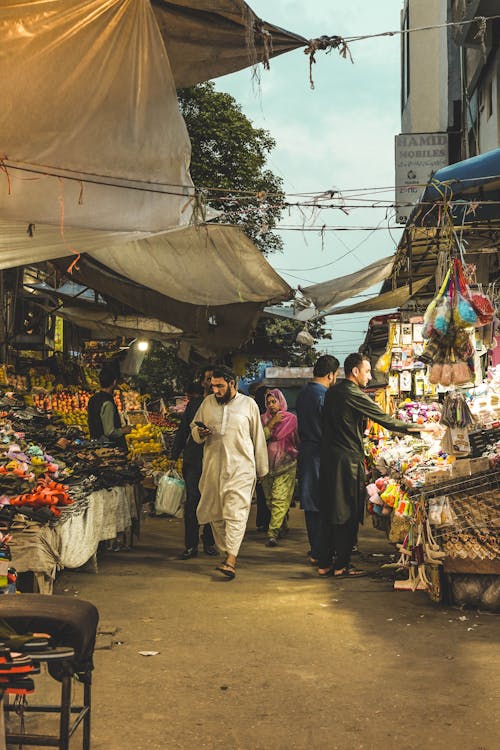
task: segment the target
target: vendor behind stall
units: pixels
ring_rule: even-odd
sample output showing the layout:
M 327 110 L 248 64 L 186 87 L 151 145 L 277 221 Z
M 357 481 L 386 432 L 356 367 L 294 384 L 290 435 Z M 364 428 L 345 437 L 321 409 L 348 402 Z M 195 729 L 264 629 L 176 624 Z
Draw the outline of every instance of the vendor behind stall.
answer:
M 90 438 L 105 443 L 111 443 L 122 450 L 127 451 L 127 444 L 124 436 L 131 432 L 131 426 L 122 427 L 119 413 L 113 398 L 113 392 L 117 384 L 117 378 L 115 369 L 109 366 L 103 368 L 100 373 L 99 378 L 101 389 L 91 397 L 88 403 L 87 410 Z

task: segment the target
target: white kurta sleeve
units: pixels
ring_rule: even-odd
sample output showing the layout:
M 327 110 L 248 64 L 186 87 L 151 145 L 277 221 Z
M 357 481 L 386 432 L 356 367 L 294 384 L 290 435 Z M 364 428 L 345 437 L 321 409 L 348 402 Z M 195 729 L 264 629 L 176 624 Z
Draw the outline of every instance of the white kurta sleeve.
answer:
M 250 425 L 251 437 L 254 447 L 257 477 L 261 478 L 269 473 L 268 453 L 266 440 L 263 427 L 261 421 L 259 409 L 255 402 L 251 402 L 251 408 Z
M 193 420 L 190 425 L 191 435 L 194 441 L 198 444 L 203 444 L 206 440 L 206 438 L 201 438 L 199 435 L 198 428 L 195 424 L 196 421 L 200 421 L 205 423 L 204 414 L 204 403 L 202 403 L 194 416 Z

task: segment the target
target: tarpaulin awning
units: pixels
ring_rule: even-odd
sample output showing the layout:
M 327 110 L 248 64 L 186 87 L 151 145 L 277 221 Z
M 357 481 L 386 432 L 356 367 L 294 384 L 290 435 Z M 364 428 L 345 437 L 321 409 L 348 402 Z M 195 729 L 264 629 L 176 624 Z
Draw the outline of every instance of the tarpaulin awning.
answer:
M 176 89 L 164 43 L 150 2 L 133 0 L 39 0 L 35 3 L 3 2 L 0 6 L 0 153 L 4 170 L 0 193 L 0 214 L 3 218 L 68 227 L 83 227 L 113 231 L 155 231 L 189 223 L 190 215 L 186 201 L 194 192 L 189 172 L 190 140 L 177 104 Z
M 307 287 L 300 287 L 304 296 L 312 301 L 316 308 L 324 314 L 328 314 L 333 307 L 363 291 L 387 278 L 391 272 L 395 256 L 389 256 L 375 262 L 357 272 Z
M 434 173 L 422 198 L 422 202 L 429 201 L 438 201 L 443 199 L 443 192 L 447 198 L 458 198 L 468 196 L 477 192 L 480 186 L 487 186 L 488 191 L 500 189 L 500 148 L 498 148 L 462 161 L 444 167 Z M 495 215 L 498 217 L 498 210 Z
M 182 335 L 182 331 L 160 320 L 137 315 L 114 315 L 108 311 L 84 309 L 80 307 L 69 307 L 63 306 L 57 310 L 57 315 L 82 328 L 89 329 L 95 334 L 110 338 L 118 336 L 129 338 L 149 338 L 161 341 L 177 341 Z
M 243 0 L 108 0 L 39 0 L 30 4 L 9 0 L 0 4 L 0 165 L 5 169 L 0 194 L 0 215 L 7 219 L 72 227 L 86 227 L 111 231 L 139 231 L 154 232 L 190 223 L 194 190 L 189 173 L 190 143 L 185 123 L 178 109 L 176 87 L 189 85 L 245 67 L 304 44 L 307 40 L 260 21 Z
M 259 19 L 243 0 L 169 0 L 152 0 L 154 12 L 165 43 L 175 81 L 178 88 L 191 86 L 197 83 L 233 72 L 297 48 L 307 45 L 307 40 L 303 37 L 280 28 Z
M 207 224 L 202 226 L 191 226 L 122 245 L 90 251 L 91 256 L 119 274 L 160 293 L 180 301 L 202 305 L 225 305 L 237 302 L 269 302 L 290 298 L 292 289 L 272 268 L 263 255 L 239 227 Z
M 100 248 L 104 246 L 108 247 L 115 243 L 122 244 L 148 235 L 144 233 L 114 232 L 104 232 L 97 230 L 72 228 L 64 230 L 64 237 L 61 233 L 60 227 L 41 223 L 32 224 L 20 221 L 8 221 L 0 218 L 0 270 L 33 264 L 66 256 L 72 251 L 82 253 Z
M 182 330 L 185 336 L 198 350 L 203 349 L 213 352 L 230 349 L 237 349 L 248 340 L 257 323 L 263 304 L 257 302 L 237 303 L 215 306 L 192 304 L 182 302 L 166 296 L 119 275 L 87 256 L 83 256 L 79 262 L 73 273 L 75 280 L 100 292 L 106 297 L 112 298 L 146 316 L 160 319 Z M 55 262 L 60 269 L 67 267 L 67 259 Z
M 430 281 L 431 277 L 427 277 L 416 282 L 412 286 L 406 285 L 364 301 L 343 307 L 338 307 L 328 313 L 334 315 L 360 313 L 385 310 L 401 307 L 403 305 L 423 288 Z

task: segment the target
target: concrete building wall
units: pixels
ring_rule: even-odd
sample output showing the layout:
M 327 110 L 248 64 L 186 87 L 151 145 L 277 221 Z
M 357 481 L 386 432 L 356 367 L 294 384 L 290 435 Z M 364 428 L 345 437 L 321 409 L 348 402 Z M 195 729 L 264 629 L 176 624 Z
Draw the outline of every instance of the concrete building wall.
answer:
M 488 69 L 480 79 L 479 87 L 479 106 L 478 129 L 479 152 L 482 153 L 500 147 L 500 98 L 499 94 L 500 84 L 500 52 L 499 50 Z
M 435 132 L 446 132 L 449 118 L 448 103 L 448 74 L 447 29 L 431 29 L 417 32 L 402 37 L 402 77 L 407 76 L 407 65 L 409 60 L 409 86 L 408 97 L 402 96 L 402 133 Z M 447 22 L 447 0 L 407 0 L 402 13 L 402 24 L 407 16 L 409 28 L 442 24 Z

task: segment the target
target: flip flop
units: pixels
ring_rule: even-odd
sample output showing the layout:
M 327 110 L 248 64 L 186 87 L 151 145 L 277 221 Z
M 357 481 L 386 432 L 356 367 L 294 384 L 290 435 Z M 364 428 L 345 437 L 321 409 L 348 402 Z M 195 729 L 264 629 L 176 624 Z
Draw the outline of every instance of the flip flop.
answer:
M 334 573 L 333 568 L 328 568 L 324 569 L 318 569 L 318 576 L 321 577 L 329 577 L 333 575 Z
M 225 576 L 230 579 L 234 579 L 236 575 L 236 571 L 234 566 L 226 562 L 222 562 L 218 567 L 217 565 L 215 569 L 222 573 Z
M 346 569 L 341 573 L 337 573 L 333 572 L 333 579 L 352 578 L 358 578 L 363 577 L 368 575 L 367 571 L 356 569 L 358 568 L 350 567 Z

